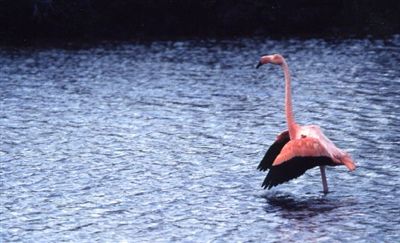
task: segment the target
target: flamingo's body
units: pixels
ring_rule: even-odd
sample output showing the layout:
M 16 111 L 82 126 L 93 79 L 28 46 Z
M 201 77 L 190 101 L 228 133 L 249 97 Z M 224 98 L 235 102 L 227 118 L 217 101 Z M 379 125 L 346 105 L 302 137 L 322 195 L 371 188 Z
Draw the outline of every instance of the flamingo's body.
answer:
M 262 185 L 262 186 L 269 189 L 272 187 L 290 180 L 296 178 L 305 173 L 305 171 L 314 167 L 320 166 L 324 192 L 328 192 L 327 182 L 324 169 L 326 165 L 333 166 L 340 165 L 344 165 L 351 171 L 356 168 L 349 154 L 336 147 L 323 133 L 319 126 L 314 125 L 302 126 L 298 125 L 294 120 L 291 99 L 290 75 L 287 63 L 280 54 L 262 56 L 258 66 L 269 63 L 280 65 L 283 69 L 285 77 L 285 108 L 288 130 L 281 133 L 268 150 L 258 167 L 259 170 L 264 171 L 270 169 Z

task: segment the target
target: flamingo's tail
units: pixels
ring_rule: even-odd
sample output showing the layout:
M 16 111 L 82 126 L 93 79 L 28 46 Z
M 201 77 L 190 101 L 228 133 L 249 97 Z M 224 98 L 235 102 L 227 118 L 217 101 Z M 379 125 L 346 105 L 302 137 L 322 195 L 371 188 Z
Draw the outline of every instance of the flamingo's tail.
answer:
M 350 170 L 348 171 L 352 171 L 356 169 L 356 166 L 354 162 L 350 156 L 350 155 L 347 154 L 340 159 L 343 164 Z

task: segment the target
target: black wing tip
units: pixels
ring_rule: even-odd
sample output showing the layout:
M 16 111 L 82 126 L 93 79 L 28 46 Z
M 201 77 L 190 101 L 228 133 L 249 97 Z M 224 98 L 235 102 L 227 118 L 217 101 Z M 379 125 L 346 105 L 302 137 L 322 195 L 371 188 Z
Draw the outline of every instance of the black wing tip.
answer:
M 262 171 L 266 171 L 270 169 L 271 169 L 273 162 L 279 154 L 284 146 L 290 141 L 290 139 L 288 131 L 285 131 L 280 134 L 273 144 L 269 147 L 260 163 L 259 164 L 257 168 L 258 170 Z
M 334 164 L 331 158 L 323 156 L 318 157 L 295 157 L 279 165 L 275 166 L 271 166 L 270 170 L 264 180 L 262 184 L 263 189 L 270 189 L 278 185 L 289 182 L 289 181 L 297 178 L 304 174 L 307 170 L 317 166 L 326 165 L 334 165 Z M 307 161 L 312 161 L 312 163 L 304 163 Z
M 271 172 L 272 171 L 270 171 L 265 178 L 262 184 L 262 188 L 264 189 L 268 189 L 269 190 L 273 187 L 279 185 L 277 184 L 284 183 L 276 180 L 275 181 L 273 180 L 274 178 L 270 176 Z
M 258 164 L 257 170 L 262 171 L 266 171 L 271 168 L 269 167 L 265 167 L 260 164 L 259 166 Z
M 270 190 L 271 188 L 276 186 L 279 184 L 273 184 L 270 182 L 266 183 L 264 182 L 261 187 L 264 189 Z

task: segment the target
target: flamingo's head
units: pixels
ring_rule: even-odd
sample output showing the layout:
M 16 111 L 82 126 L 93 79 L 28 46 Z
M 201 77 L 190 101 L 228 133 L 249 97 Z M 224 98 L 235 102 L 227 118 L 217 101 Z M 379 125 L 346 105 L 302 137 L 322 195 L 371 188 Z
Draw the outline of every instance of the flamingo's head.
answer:
M 270 63 L 273 64 L 279 65 L 283 64 L 284 60 L 284 58 L 279 54 L 274 54 L 272 55 L 265 55 L 261 57 L 259 62 L 256 67 L 257 68 L 258 68 L 262 65 Z

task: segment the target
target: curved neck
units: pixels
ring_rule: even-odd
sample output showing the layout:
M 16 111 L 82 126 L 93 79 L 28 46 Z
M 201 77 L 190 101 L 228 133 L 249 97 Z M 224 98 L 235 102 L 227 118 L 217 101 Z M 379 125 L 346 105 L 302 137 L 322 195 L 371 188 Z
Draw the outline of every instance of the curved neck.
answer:
M 290 137 L 292 140 L 295 136 L 295 131 L 297 126 L 295 122 L 294 117 L 292 105 L 291 88 L 291 79 L 289 69 L 285 59 L 281 65 L 284 73 L 285 83 L 285 110 L 287 122 Z

